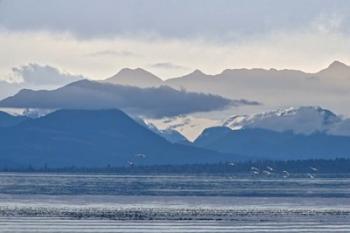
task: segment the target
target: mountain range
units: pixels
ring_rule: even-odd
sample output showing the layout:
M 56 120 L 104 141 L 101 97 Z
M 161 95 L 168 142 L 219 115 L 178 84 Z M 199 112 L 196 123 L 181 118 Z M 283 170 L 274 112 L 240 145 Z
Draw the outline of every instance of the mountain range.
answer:
M 217 84 L 227 83 L 243 85 L 248 83 L 254 86 L 262 84 L 261 88 L 265 87 L 269 84 L 265 81 L 276 81 L 285 86 L 288 86 L 294 80 L 299 81 L 302 79 L 309 79 L 309 81 L 316 79 L 329 79 L 338 80 L 342 79 L 346 80 L 350 80 L 350 66 L 347 65 L 339 61 L 334 61 L 326 68 L 314 73 L 309 73 L 298 70 L 287 69 L 279 70 L 273 68 L 269 69 L 256 68 L 250 69 L 243 68 L 237 69 L 227 69 L 217 74 L 207 74 L 198 69 L 188 74 L 178 77 L 165 80 L 141 68 L 137 68 L 133 69 L 127 68 L 122 69 L 116 74 L 102 81 L 116 84 L 143 87 L 154 87 L 162 85 L 166 85 L 174 87 L 181 87 L 191 89 L 197 89 L 201 90 L 212 87 L 208 86 L 195 87 L 203 83 L 213 83 L 214 80 Z M 251 81 L 257 81 L 255 83 Z
M 75 82 L 51 91 L 36 91 L 25 89 L 1 102 L 0 106 L 13 107 L 80 108 L 119 108 L 131 114 L 135 113 L 155 117 L 172 116 L 193 113 L 198 111 L 203 112 L 218 110 L 229 107 L 226 100 L 233 100 L 232 106 L 245 106 L 253 112 L 272 110 L 284 106 L 307 106 L 320 105 L 346 114 L 350 114 L 343 106 L 350 95 L 348 91 L 350 87 L 350 67 L 336 60 L 326 68 L 314 73 L 308 73 L 296 70 L 254 69 L 227 69 L 218 74 L 210 75 L 198 70 L 180 77 L 163 80 L 155 75 L 141 68 L 132 69 L 124 68 L 114 75 L 101 81 L 93 81 L 83 80 Z M 146 109 L 166 108 L 168 106 L 172 106 L 163 113 L 145 112 Z M 61 92 L 68 96 L 75 96 L 68 101 L 62 97 Z M 166 101 L 170 103 L 159 106 L 155 103 Z M 195 109 L 191 109 L 188 104 L 196 105 Z M 198 98 L 192 98 L 195 91 Z M 72 94 L 71 89 L 75 89 Z
M 259 128 L 280 132 L 291 131 L 297 134 L 303 134 L 308 135 L 314 133 L 323 133 L 331 135 L 346 136 L 350 136 L 350 119 L 346 117 L 336 114 L 329 110 L 316 106 L 303 106 L 299 107 L 295 107 L 281 108 L 276 110 L 250 114 L 236 114 L 222 119 L 218 118 L 214 119 L 207 118 L 203 118 L 196 116 L 181 116 L 158 119 L 149 119 L 146 121 L 163 130 L 175 130 L 186 136 L 189 140 L 193 141 L 201 134 L 204 129 L 212 127 L 227 127 L 234 130 Z
M 320 107 L 308 106 L 283 109 L 250 115 L 235 115 L 225 120 L 223 124 L 218 126 L 205 129 L 194 142 L 196 146 L 227 153 L 232 153 L 262 159 L 287 160 L 312 159 L 325 159 L 346 158 L 350 158 L 350 120 L 346 118 L 339 116 L 330 111 Z
M 344 102 L 350 95 L 350 67 L 337 61 L 317 73 L 310 73 L 294 70 L 238 69 L 226 70 L 216 75 L 209 75 L 197 70 L 185 76 L 164 81 L 151 73 L 142 69 L 123 69 L 115 75 L 102 81 L 80 80 L 53 90 L 37 90 L 23 89 L 16 94 L 0 101 L 0 107 L 19 108 L 37 108 L 41 111 L 52 112 L 46 115 L 14 116 L 0 112 L 0 165 L 7 167 L 47 166 L 52 167 L 92 167 L 169 164 L 210 163 L 252 159 L 263 160 L 268 159 L 281 160 L 350 158 L 350 119 L 323 108 L 303 103 L 311 103 L 344 108 Z M 226 118 L 226 114 L 239 108 L 254 108 L 253 114 L 235 114 Z M 210 114 L 214 111 L 215 118 L 208 118 L 191 115 L 200 112 Z M 278 109 L 258 112 L 257 108 L 276 109 L 278 105 Z M 291 104 L 303 107 L 279 108 Z
M 166 164 L 182 164 L 205 163 L 242 159 L 237 156 L 216 152 L 187 145 L 172 143 L 138 123 L 121 111 L 117 110 L 58 110 L 43 117 L 24 120 L 15 125 L 0 128 L 0 138 L 2 146 L 0 148 L 0 164 L 1 168 L 10 167 L 42 167 L 47 166 L 52 168 L 65 167 L 94 167 L 143 165 Z
M 214 127 L 204 130 L 203 133 L 193 142 L 196 146 L 213 150 L 225 153 L 231 153 L 261 160 L 292 160 L 315 159 L 325 159 L 350 158 L 350 136 L 336 136 L 323 133 L 316 133 L 308 135 L 300 134 L 296 134 L 291 131 L 280 132 L 258 128 L 235 130 L 225 127 Z
M 278 160 L 321 159 L 350 158 L 350 136 L 331 135 L 326 132 L 317 131 L 297 132 L 290 128 L 265 129 L 258 126 L 251 126 L 232 129 L 222 126 L 207 128 L 192 144 L 175 131 L 164 132 L 148 126 L 144 123 L 134 120 L 120 110 L 59 110 L 42 117 L 33 119 L 21 116 L 12 116 L 4 113 L 0 114 L 0 140 L 3 144 L 0 148 L 0 160 L 2 168 L 10 167 L 17 168 L 48 166 L 54 168 L 73 167 L 93 167 L 142 165 L 216 163 L 238 160 L 248 160 L 252 159 L 263 160 L 269 159 Z M 325 124 L 333 121 L 336 117 L 333 113 L 314 107 L 306 110 L 302 108 L 301 112 L 314 110 L 320 112 L 321 115 L 330 114 L 324 118 L 331 120 Z
M 303 106 L 301 107 L 293 107 L 249 115 L 235 115 L 225 120 L 223 126 L 236 130 L 238 129 L 255 128 L 265 129 L 280 132 L 291 131 L 297 134 L 304 134 L 306 135 L 319 132 L 334 135 L 350 136 L 350 120 L 346 118 L 337 115 L 329 110 L 314 106 Z
M 188 141 L 180 134 L 173 130 L 159 130 L 151 125 L 132 119 L 122 111 L 114 109 L 115 110 L 59 110 L 38 118 L 30 118 L 22 116 L 12 116 L 4 113 L 0 113 L 0 139 L 2 143 L 0 150 L 0 167 L 4 168 L 49 167 L 53 168 L 74 167 L 93 167 L 174 164 L 186 164 L 215 163 L 242 160 L 264 160 L 268 159 L 277 160 L 322 159 L 350 158 L 350 135 L 344 136 L 329 134 L 327 130 L 321 132 L 317 127 L 313 130 L 301 131 L 290 124 L 283 128 L 278 126 L 285 118 L 287 123 L 294 122 L 290 119 L 299 114 L 297 109 L 281 110 L 275 116 L 271 113 L 265 115 L 280 119 L 276 120 L 276 128 L 249 124 L 231 128 L 223 126 L 212 127 L 205 129 L 193 143 Z M 315 107 L 301 107 L 299 111 L 303 113 L 312 111 L 317 112 L 325 119 L 323 126 L 331 125 L 343 121 L 334 114 L 326 110 Z

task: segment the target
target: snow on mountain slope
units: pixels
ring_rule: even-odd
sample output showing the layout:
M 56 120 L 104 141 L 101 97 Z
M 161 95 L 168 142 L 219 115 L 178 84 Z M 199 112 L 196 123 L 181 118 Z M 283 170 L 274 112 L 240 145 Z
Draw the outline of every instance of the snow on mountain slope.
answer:
M 170 117 L 158 119 L 147 119 L 145 120 L 147 124 L 151 124 L 158 128 L 158 130 L 164 131 L 165 130 L 175 130 L 184 136 L 190 141 L 194 140 L 201 134 L 203 130 L 210 127 L 219 125 L 221 121 L 207 118 L 203 118 L 192 116 L 179 116 L 177 117 Z
M 260 113 L 249 116 L 245 115 L 236 115 L 224 121 L 223 126 L 225 126 L 235 130 L 246 128 L 256 128 L 267 129 L 280 132 L 287 131 L 292 131 L 298 134 L 309 134 L 317 132 L 323 132 L 335 135 L 350 135 L 350 120 L 344 119 L 330 111 L 319 107 L 308 106 L 304 107 L 294 107 L 272 111 L 270 112 Z
M 141 125 L 149 129 L 153 132 L 164 138 L 168 141 L 172 143 L 178 143 L 185 144 L 189 143 L 189 142 L 185 136 L 184 136 L 176 130 L 168 128 L 166 129 L 160 129 L 152 123 L 148 121 L 138 117 L 134 118 L 133 119 Z
M 157 128 L 154 124 L 150 123 L 145 123 L 145 124 L 150 130 L 166 139 L 168 141 L 174 143 L 188 144 L 189 142 L 185 136 L 184 136 L 176 130 L 172 129 L 165 129 L 161 130 Z

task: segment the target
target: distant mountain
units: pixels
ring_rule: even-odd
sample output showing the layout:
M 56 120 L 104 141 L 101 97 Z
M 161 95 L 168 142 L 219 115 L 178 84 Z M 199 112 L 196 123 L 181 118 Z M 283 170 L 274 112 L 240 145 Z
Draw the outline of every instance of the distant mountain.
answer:
M 338 61 L 334 61 L 334 62 L 330 64 L 327 68 L 320 71 L 315 74 L 315 76 L 325 78 L 341 79 L 344 78 L 350 80 L 350 66 Z
M 264 69 L 227 69 L 218 74 L 212 75 L 206 74 L 199 70 L 197 70 L 187 75 L 171 79 L 165 81 L 166 85 L 177 88 L 184 88 L 188 90 L 199 91 L 210 93 L 220 93 L 221 95 L 228 96 L 237 98 L 239 96 L 243 98 L 254 96 L 259 93 L 254 93 L 255 89 L 263 90 L 263 89 L 267 90 L 271 88 L 285 89 L 292 88 L 291 84 L 298 82 L 301 80 L 306 82 L 309 80 L 303 80 L 309 76 L 309 74 L 295 70 L 278 70 L 272 69 L 268 70 Z M 270 86 L 273 82 L 274 86 Z
M 194 91 L 203 91 L 236 98 L 239 96 L 246 97 L 232 92 L 232 90 L 239 91 L 238 87 L 243 88 L 247 87 L 253 88 L 268 88 L 273 81 L 277 88 L 286 87 L 294 88 L 295 85 L 299 86 L 301 81 L 302 82 L 307 85 L 317 85 L 315 78 L 329 79 L 350 78 L 350 66 L 347 65 L 339 61 L 334 61 L 326 68 L 314 73 L 309 73 L 298 70 L 286 69 L 281 70 L 273 69 L 264 69 L 258 68 L 248 69 L 244 68 L 236 69 L 227 69 L 218 74 L 209 75 L 197 69 L 190 73 L 179 77 L 168 79 L 164 81 L 155 75 L 143 69 L 139 68 L 134 69 L 126 68 L 122 69 L 115 75 L 103 81 L 115 84 L 143 87 L 157 87 L 161 85 L 166 85 L 178 88 L 183 88 Z M 214 86 L 208 86 L 204 84 L 214 84 Z
M 5 112 L 1 112 L 0 110 L 0 127 L 8 127 L 16 125 L 28 119 L 27 117 L 23 116 L 17 116 L 11 115 Z
M 179 77 L 168 79 L 164 81 L 142 69 L 127 69 L 123 70 L 113 78 L 108 79 L 109 81 L 126 85 L 138 86 L 145 87 L 166 85 L 179 90 L 183 89 L 189 91 L 219 95 L 231 99 L 241 99 L 256 100 L 265 104 L 260 106 L 253 105 L 247 106 L 253 110 L 259 110 L 268 111 L 280 106 L 301 106 L 318 105 L 327 106 L 338 111 L 342 111 L 346 114 L 350 114 L 350 110 L 345 110 L 339 107 L 346 104 L 346 99 L 350 98 L 349 90 L 350 86 L 350 66 L 338 61 L 334 61 L 325 69 L 312 73 L 304 72 L 299 70 L 285 69 L 280 70 L 274 69 L 262 69 L 258 68 L 248 69 L 227 69 L 217 74 L 207 74 L 199 70 L 196 70 L 188 74 Z M 115 82 L 112 80 L 120 80 Z
M 318 132 L 324 132 L 326 133 L 331 132 L 335 133 L 334 127 L 342 122 L 343 119 L 330 111 L 319 107 L 309 106 L 304 107 L 294 107 L 256 114 L 250 116 L 248 115 L 236 115 L 227 119 L 223 125 L 232 129 L 259 128 L 281 132 L 288 131 L 292 131 L 297 134 L 310 134 Z
M 183 164 L 216 162 L 239 158 L 234 156 L 219 153 L 189 146 L 171 143 L 148 129 L 137 123 L 124 113 L 118 110 L 60 110 L 40 118 L 27 120 L 15 126 L 3 128 L 0 132 L 0 160 L 8 162 L 0 164 L 3 168 L 15 164 L 24 167 L 30 166 L 35 167 L 68 167 L 72 166 L 81 167 L 104 167 L 108 165 L 117 166 L 163 164 Z
M 59 109 L 96 109 L 119 108 L 131 114 L 154 117 L 172 116 L 197 112 L 202 112 L 216 110 L 220 110 L 233 105 L 237 106 L 241 105 L 258 104 L 244 100 L 232 100 L 214 95 L 190 92 L 176 90 L 172 88 L 164 86 L 153 88 L 142 88 L 104 83 L 86 80 L 81 80 L 54 90 L 46 90 L 36 91 L 24 89 L 13 96 L 0 101 L 0 107 Z
M 134 69 L 124 68 L 119 72 L 115 75 L 111 77 L 104 80 L 104 82 L 113 83 L 111 84 L 125 85 L 134 86 L 143 88 L 146 87 L 157 87 L 161 85 L 162 85 L 163 81 L 159 78 L 153 74 L 147 71 L 140 68 Z
M 225 97 L 235 99 L 240 98 L 256 100 L 265 104 L 263 106 L 259 106 L 259 110 L 268 111 L 276 108 L 280 106 L 298 106 L 319 105 L 326 106 L 346 114 L 350 114 L 350 110 L 339 107 L 346 105 L 346 99 L 350 99 L 350 94 L 348 91 L 350 87 L 350 68 L 342 62 L 335 61 L 325 69 L 314 73 L 309 73 L 297 70 L 255 69 L 229 69 L 217 74 L 206 74 L 198 70 L 186 75 L 166 80 L 165 84 L 174 88 L 181 89 L 185 89 L 189 91 L 201 92 L 215 94 Z M 251 107 L 252 110 L 257 109 L 256 105 Z
M 215 127 L 204 130 L 202 134 L 195 140 L 194 145 L 200 147 L 214 150 L 226 153 L 232 153 L 257 159 L 289 160 L 310 159 L 323 159 L 346 158 L 350 158 L 350 137 L 329 135 L 321 133 L 316 133 L 308 135 L 299 134 L 295 134 L 291 131 L 287 132 L 279 132 L 263 129 L 252 129 L 232 130 L 226 127 Z

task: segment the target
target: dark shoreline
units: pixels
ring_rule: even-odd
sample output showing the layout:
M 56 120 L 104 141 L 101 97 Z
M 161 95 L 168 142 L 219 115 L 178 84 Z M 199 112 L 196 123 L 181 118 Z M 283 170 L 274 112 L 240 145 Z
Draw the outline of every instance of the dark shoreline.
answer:
M 175 165 L 163 165 L 143 166 L 139 165 L 120 167 L 114 167 L 110 166 L 94 168 L 90 167 L 69 167 L 61 168 L 39 167 L 32 166 L 17 168 L 2 168 L 0 163 L 0 173 L 9 172 L 18 172 L 29 173 L 33 172 L 38 173 L 92 173 L 115 174 L 130 174 L 135 175 L 140 174 L 144 175 L 151 174 L 159 175 L 161 174 L 168 175 L 166 174 L 174 175 L 179 174 L 184 175 L 188 174 L 189 175 L 228 175 L 232 174 L 239 175 L 245 175 L 249 174 L 252 175 L 252 171 L 256 168 L 261 174 L 265 171 L 272 174 L 264 174 L 267 176 L 273 176 L 273 174 L 280 175 L 287 171 L 289 175 L 296 174 L 306 173 L 322 175 L 332 175 L 350 174 L 350 159 L 334 159 L 332 160 L 298 160 L 276 161 L 266 160 L 258 161 L 231 162 L 212 164 L 197 164 Z

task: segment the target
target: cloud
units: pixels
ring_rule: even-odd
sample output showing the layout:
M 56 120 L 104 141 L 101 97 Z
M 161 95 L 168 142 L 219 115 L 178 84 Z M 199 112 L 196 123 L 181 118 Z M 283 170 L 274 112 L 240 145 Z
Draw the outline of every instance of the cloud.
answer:
M 54 67 L 46 65 L 42 65 L 31 63 L 30 64 L 16 67 L 12 67 L 10 73 L 4 76 L 3 80 L 0 80 L 0 99 L 16 94 L 20 90 L 24 88 L 30 88 L 35 90 L 40 89 L 51 89 L 59 87 L 71 82 L 76 81 L 81 79 L 85 79 L 85 77 L 80 75 L 75 75 L 64 72 Z
M 346 31 L 346 19 L 345 15 L 341 14 L 331 13 L 333 14 L 326 14 L 322 13 L 312 21 L 311 24 L 316 30 L 322 33 L 331 33 L 335 32 L 336 33 Z
M 80 79 L 84 79 L 85 77 L 78 75 L 74 75 L 67 73 L 61 71 L 54 67 L 46 65 L 32 64 L 12 68 L 12 74 L 10 74 L 9 79 L 22 85 L 23 86 L 29 85 L 30 86 L 58 86 L 66 84 L 70 82 L 76 81 Z
M 28 0 L 24 1 L 16 0 L 4 0 L 0 7 L 0 25 L 8 30 L 21 31 L 36 31 L 69 32 L 80 38 L 112 38 L 118 36 L 130 36 L 155 35 L 166 38 L 188 38 L 199 37 L 231 40 L 237 38 L 260 34 L 267 34 L 272 31 L 280 30 L 286 28 L 293 30 L 310 22 L 321 13 L 329 14 L 350 11 L 350 2 L 341 0 L 309 0 L 307 5 L 304 0 L 287 1 L 265 0 L 219 0 L 215 1 L 209 0 L 154 0 L 133 0 L 123 1 L 107 0 L 95 1 L 77 0 L 73 1 L 67 0 Z
M 169 62 L 164 62 L 160 63 L 155 63 L 150 65 L 151 68 L 164 69 L 168 69 L 183 70 L 187 70 L 188 68 L 184 66 L 179 65 Z
M 124 50 L 120 51 L 112 50 L 103 50 L 95 52 L 91 53 L 88 53 L 87 56 L 94 57 L 108 56 L 125 57 L 133 56 L 137 56 L 139 55 L 135 53 L 130 51 Z

